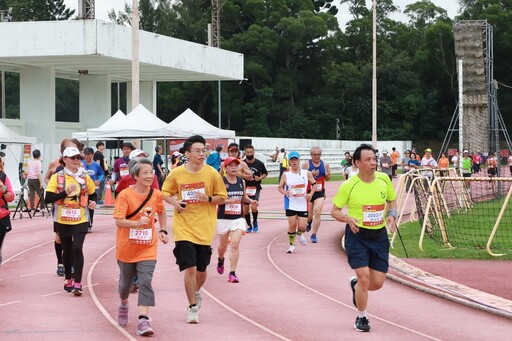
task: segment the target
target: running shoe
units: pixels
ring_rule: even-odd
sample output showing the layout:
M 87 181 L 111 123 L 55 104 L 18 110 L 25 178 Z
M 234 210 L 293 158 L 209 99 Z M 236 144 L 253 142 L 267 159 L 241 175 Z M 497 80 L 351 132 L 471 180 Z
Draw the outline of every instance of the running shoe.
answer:
M 228 277 L 228 282 L 233 283 L 239 283 L 239 281 L 238 277 L 234 274 L 230 273 Z
M 355 331 L 364 332 L 369 332 L 370 330 L 369 321 L 366 316 L 360 317 L 358 316 L 355 321 L 354 328 L 357 330 Z
M 72 292 L 74 287 L 74 280 L 72 279 L 67 279 L 65 280 L 64 291 L 68 292 Z
M 58 264 L 58 268 L 57 269 L 56 274 L 61 277 L 65 275 L 65 270 L 63 264 Z
M 356 302 L 355 291 L 356 287 L 358 280 L 357 282 L 357 277 L 354 276 L 349 279 L 349 282 L 352 292 L 353 305 L 357 308 Z
M 196 305 L 198 309 L 200 309 L 202 304 L 202 299 L 200 291 L 196 291 L 195 293 Z
M 256 221 L 253 222 L 253 226 L 252 230 L 254 233 L 258 232 L 259 228 L 258 226 L 258 222 Z
M 307 225 L 306 232 L 309 232 L 311 230 L 311 226 L 312 222 L 308 222 Z
M 301 234 L 299 237 L 301 243 L 304 247 L 307 243 L 307 240 L 305 236 L 303 235 L 305 234 Z
M 290 245 L 290 246 L 287 251 L 288 254 L 291 254 L 295 252 L 295 247 L 294 245 Z
M 188 308 L 188 313 L 186 321 L 187 323 L 191 323 L 194 324 L 199 323 L 199 310 L 197 306 L 198 305 L 191 307 Z
M 222 275 L 224 272 L 224 258 L 218 258 L 217 269 L 218 274 Z
M 82 286 L 80 282 L 75 282 L 73 288 L 73 294 L 76 296 L 81 296 L 82 294 Z
M 313 243 L 317 243 L 318 241 L 316 235 L 317 234 L 312 234 L 310 238 L 311 242 Z
M 249 233 L 251 233 L 253 231 L 253 227 L 251 226 L 247 227 L 247 228 L 246 232 Z
M 128 312 L 129 308 L 128 304 L 124 305 L 121 304 L 118 308 L 118 313 L 116 319 L 117 323 L 122 327 L 126 327 L 128 324 Z
M 137 327 L 136 334 L 140 336 L 150 336 L 154 334 L 154 332 L 150 325 L 149 320 L 145 318 L 140 318 L 138 321 Z

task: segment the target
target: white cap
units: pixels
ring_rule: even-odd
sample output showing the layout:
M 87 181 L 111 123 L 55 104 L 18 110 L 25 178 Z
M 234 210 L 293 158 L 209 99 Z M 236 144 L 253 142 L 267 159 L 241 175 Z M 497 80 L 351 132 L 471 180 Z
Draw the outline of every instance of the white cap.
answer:
M 464 150 L 463 153 L 469 153 L 469 151 L 468 150 Z
M 75 147 L 67 147 L 64 151 L 62 155 L 64 157 L 71 157 L 76 155 L 80 155 L 81 154 L 79 150 Z
M 129 157 L 130 160 L 136 157 L 148 157 L 149 155 L 148 153 L 140 149 L 134 149 L 134 150 L 130 152 Z
M 384 150 L 382 150 L 383 155 L 384 154 L 388 154 L 388 152 L 385 148 Z

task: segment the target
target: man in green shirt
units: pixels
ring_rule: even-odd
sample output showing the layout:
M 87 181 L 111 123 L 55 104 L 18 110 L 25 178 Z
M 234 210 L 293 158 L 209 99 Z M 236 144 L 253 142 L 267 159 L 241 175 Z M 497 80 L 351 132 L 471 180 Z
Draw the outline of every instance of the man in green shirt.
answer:
M 395 231 L 397 214 L 395 201 L 396 195 L 390 179 L 386 174 L 376 171 L 377 167 L 376 151 L 369 145 L 363 144 L 356 149 L 353 155 L 353 161 L 359 170 L 358 174 L 350 178 L 342 184 L 334 198 L 331 214 L 334 219 L 346 224 L 345 233 L 345 247 L 349 264 L 357 276 L 350 279 L 353 296 L 353 302 L 359 312 L 354 326 L 357 331 L 370 332 L 370 327 L 366 312 L 368 297 L 368 291 L 374 291 L 383 287 L 389 265 L 389 243 L 386 226 L 390 226 L 391 232 Z M 341 211 L 345 204 L 348 208 L 348 214 L 341 213 Z

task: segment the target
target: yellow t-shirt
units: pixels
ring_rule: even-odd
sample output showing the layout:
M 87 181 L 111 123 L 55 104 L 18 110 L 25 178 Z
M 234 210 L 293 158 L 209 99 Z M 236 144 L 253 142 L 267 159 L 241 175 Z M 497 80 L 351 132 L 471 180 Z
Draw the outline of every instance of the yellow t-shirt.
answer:
M 84 207 L 80 206 L 80 202 L 79 189 L 74 193 L 72 193 L 63 199 L 62 205 L 59 205 L 58 211 L 53 214 L 57 214 L 56 222 L 69 225 L 75 225 L 87 222 L 88 221 Z M 46 188 L 47 192 L 57 193 L 58 177 L 59 172 L 52 175 L 52 176 Z M 87 191 L 89 195 L 93 194 L 96 189 L 94 182 L 89 175 L 86 175 L 87 187 Z M 65 178 L 64 185 L 66 187 L 71 184 L 78 183 L 71 175 L 64 174 Z M 63 217 L 63 208 L 65 212 Z
M 203 245 L 211 245 L 215 232 L 217 221 L 217 206 L 209 202 L 198 202 L 193 199 L 195 191 L 210 196 L 218 195 L 224 198 L 227 198 L 226 188 L 221 176 L 213 167 L 207 166 L 203 166 L 199 171 L 194 173 L 187 170 L 184 164 L 174 169 L 165 180 L 162 187 L 163 196 L 177 196 L 178 200 L 184 200 L 188 202 L 185 211 L 181 213 L 174 212 L 172 231 L 173 241 L 189 241 L 196 244 Z
M 395 200 L 396 196 L 394 189 L 388 175 L 380 172 L 376 172 L 375 180 L 371 183 L 364 182 L 357 176 L 351 177 L 340 186 L 337 193 L 332 201 L 335 206 L 341 209 L 346 205 L 348 206 L 348 216 L 358 219 L 358 226 L 367 229 L 380 229 L 386 225 L 386 202 Z

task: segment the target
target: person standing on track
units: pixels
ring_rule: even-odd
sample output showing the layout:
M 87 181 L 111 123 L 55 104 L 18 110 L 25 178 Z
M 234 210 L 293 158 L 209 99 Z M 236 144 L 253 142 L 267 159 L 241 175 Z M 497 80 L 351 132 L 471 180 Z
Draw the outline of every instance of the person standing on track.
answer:
M 206 281 L 207 275 L 206 271 L 211 259 L 212 250 L 211 246 L 217 223 L 217 205 L 223 205 L 227 196 L 226 188 L 221 176 L 214 168 L 205 164 L 206 152 L 205 146 L 206 142 L 202 136 L 196 135 L 188 138 L 185 142 L 183 147 L 188 160 L 185 164 L 174 169 L 165 179 L 162 189 L 164 200 L 174 207 L 172 233 L 175 244 L 174 253 L 180 271 L 185 271 L 184 278 L 184 284 L 189 304 L 188 308 L 187 323 L 199 323 L 199 311 L 202 301 L 200 290 Z
M 136 334 L 143 336 L 153 335 L 154 332 L 149 323 L 148 315 L 150 306 L 155 306 L 155 297 L 152 285 L 153 274 L 156 266 L 158 241 L 167 244 L 168 238 L 166 214 L 162 194 L 159 190 L 151 187 L 154 178 L 152 161 L 145 158 L 134 158 L 128 163 L 129 175 L 136 181 L 135 185 L 126 189 L 119 194 L 115 201 L 114 216 L 117 227 L 116 257 L 120 271 L 118 290 L 121 302 L 118 309 L 117 320 L 118 324 L 123 327 L 128 325 L 128 299 L 134 277 L 137 276 L 139 289 L 138 300 L 139 313 Z M 157 215 L 160 229 L 157 233 L 155 226 L 155 215 Z
M 223 205 L 219 205 L 217 216 L 217 231 L 220 236 L 220 243 L 218 247 L 218 255 L 217 272 L 222 275 L 224 272 L 224 256 L 227 250 L 228 244 L 231 246 L 230 259 L 230 272 L 227 279 L 231 283 L 238 283 L 239 279 L 236 275 L 236 269 L 239 258 L 239 244 L 243 233 L 246 229 L 246 222 L 243 216 L 242 203 L 246 203 L 252 206 L 258 206 L 258 201 L 248 197 L 243 179 L 237 176 L 238 168 L 240 160 L 229 156 L 224 162 L 224 167 L 226 170 L 226 174 L 223 178 L 226 188 L 228 197 Z
M 296 235 L 299 236 L 301 244 L 305 246 L 307 241 L 303 234 L 306 232 L 307 218 L 308 217 L 307 204 L 313 196 L 316 183 L 311 172 L 305 169 L 301 169 L 300 164 L 300 154 L 296 151 L 292 151 L 288 155 L 290 169 L 282 174 L 278 187 L 278 191 L 284 195 L 284 206 L 288 220 L 288 230 L 289 246 L 287 253 L 291 254 L 295 252 L 295 243 Z M 308 184 L 312 186 L 308 194 L 306 191 Z
M 65 279 L 64 290 L 78 296 L 82 295 L 82 287 L 81 282 L 84 262 L 83 245 L 89 226 L 89 209 L 96 209 L 96 188 L 94 182 L 81 165 L 81 153 L 76 147 L 67 147 L 62 154 L 64 169 L 53 174 L 47 186 L 45 201 L 49 203 L 54 203 L 54 222 L 62 244 Z M 74 268 L 74 278 L 71 277 L 72 267 Z
M 104 172 L 99 164 L 93 160 L 94 150 L 90 147 L 84 148 L 84 160 L 82 160 L 82 164 L 84 168 L 88 174 L 94 182 L 97 189 L 99 188 L 100 184 L 103 180 L 104 176 Z M 89 223 L 89 228 L 88 233 L 92 232 L 92 228 L 94 216 L 94 210 L 90 209 L 89 212 L 90 216 Z M 96 192 L 97 198 L 100 198 L 98 191 Z
M 259 202 L 261 188 L 261 181 L 269 175 L 263 162 L 255 158 L 255 151 L 253 145 L 246 145 L 244 148 L 245 159 L 244 161 L 252 175 L 249 180 L 246 177 L 246 193 L 250 199 Z M 253 232 L 258 232 L 259 228 L 258 221 L 258 205 L 249 205 L 248 201 L 243 203 L 244 215 L 248 226 L 247 231 L 248 233 Z M 253 215 L 252 226 L 251 223 L 251 216 L 250 218 L 251 210 Z
M 4 162 L 0 156 L 0 266 L 2 262 L 2 248 L 4 239 L 6 234 L 12 229 L 11 225 L 10 216 L 10 211 L 8 207 L 8 203 L 13 201 L 15 198 L 10 181 L 4 171 Z
M 394 189 L 388 175 L 376 171 L 377 165 L 376 152 L 372 146 L 363 144 L 356 149 L 353 155 L 353 160 L 359 169 L 359 173 L 342 184 L 334 198 L 331 214 L 334 219 L 346 224 L 345 231 L 345 247 L 349 265 L 355 270 L 356 276 L 350 279 L 350 285 L 352 290 L 353 302 L 359 312 L 354 326 L 357 331 L 370 332 L 370 327 L 366 311 L 368 300 L 368 291 L 376 291 L 383 287 L 389 265 L 389 243 L 386 226 L 387 224 L 393 232 L 397 229 L 395 223 L 397 214 Z M 346 204 L 348 208 L 348 215 L 340 211 Z
M 310 171 L 316 183 L 315 188 L 313 188 L 314 193 L 313 196 L 309 202 L 308 213 L 308 220 L 306 232 L 309 232 L 312 227 L 313 232 L 310 238 L 312 243 L 318 243 L 317 234 L 320 226 L 322 209 L 325 201 L 325 182 L 330 179 L 330 171 L 329 164 L 321 160 L 322 151 L 320 147 L 312 147 L 310 150 L 311 159 L 303 163 L 302 168 Z M 308 184 L 308 190 L 311 190 L 311 186 Z

